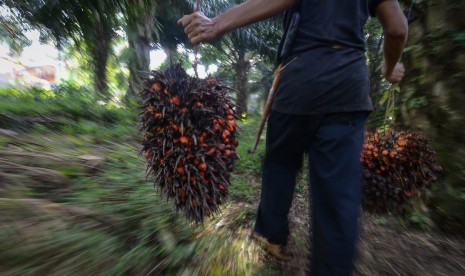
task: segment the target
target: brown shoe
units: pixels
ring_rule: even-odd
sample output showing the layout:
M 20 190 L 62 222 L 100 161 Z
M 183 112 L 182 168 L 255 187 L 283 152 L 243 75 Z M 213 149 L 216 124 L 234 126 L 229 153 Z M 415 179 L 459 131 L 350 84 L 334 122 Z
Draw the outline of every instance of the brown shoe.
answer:
M 258 241 L 263 249 L 269 253 L 269 254 L 282 261 L 290 261 L 291 259 L 291 255 L 287 246 L 277 244 L 273 244 L 269 242 L 266 238 L 255 232 L 252 232 L 251 237 L 252 238 Z

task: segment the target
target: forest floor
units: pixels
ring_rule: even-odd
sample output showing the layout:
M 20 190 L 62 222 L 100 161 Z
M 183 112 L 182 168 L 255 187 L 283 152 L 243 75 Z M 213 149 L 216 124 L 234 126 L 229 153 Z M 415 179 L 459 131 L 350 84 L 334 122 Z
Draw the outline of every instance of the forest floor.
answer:
M 260 166 L 263 141 L 256 155 L 248 155 L 246 151 L 252 143 L 256 128 L 256 121 L 244 122 L 240 150 L 241 156 L 232 179 L 230 198 L 220 215 L 197 227 L 186 222 L 180 214 L 174 214 L 169 204 L 155 193 L 151 183 L 145 177 L 144 160 L 138 156 L 140 147 L 136 140 L 122 141 L 115 137 L 110 139 L 93 134 L 68 135 L 44 130 L 27 134 L 0 131 L 0 275 L 306 275 L 310 258 L 308 237 L 310 224 L 308 194 L 305 174 L 300 175 L 290 216 L 292 261 L 280 262 L 269 256 L 250 238 L 260 193 Z M 465 275 L 465 240 L 429 229 L 419 230 L 395 217 L 383 217 L 364 214 L 361 221 L 362 229 L 355 275 Z
M 395 217 L 381 217 L 368 214 L 363 214 L 361 221 L 361 235 L 359 245 L 359 252 L 354 275 L 410 275 L 414 276 L 423 275 L 465 275 L 465 239 L 430 230 L 420 230 L 407 225 Z M 306 275 L 310 258 L 310 246 L 306 239 L 310 223 L 308 212 L 307 194 L 296 194 L 290 216 L 291 237 L 290 246 L 294 258 L 289 262 L 280 262 L 262 252 L 260 257 L 264 267 L 269 267 L 270 275 Z M 247 226 L 244 232 L 249 234 L 253 226 L 253 216 L 250 216 L 250 220 L 242 224 Z M 252 213 L 257 209 L 258 196 L 254 203 L 245 205 Z M 240 206 L 240 202 L 235 203 Z

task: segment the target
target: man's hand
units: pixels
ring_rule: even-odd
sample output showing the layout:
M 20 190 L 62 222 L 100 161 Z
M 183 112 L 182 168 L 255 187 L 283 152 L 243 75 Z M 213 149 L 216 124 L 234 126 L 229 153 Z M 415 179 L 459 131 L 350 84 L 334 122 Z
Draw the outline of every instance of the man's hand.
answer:
M 206 42 L 215 39 L 220 34 L 215 26 L 214 20 L 207 17 L 201 12 L 195 12 L 189 15 L 185 15 L 176 22 L 184 27 L 184 31 L 187 35 L 191 43 L 195 45 L 202 42 Z
M 386 69 L 387 68 L 383 67 L 383 73 L 382 71 L 383 76 L 388 82 L 392 83 L 396 83 L 400 82 L 403 78 L 405 70 L 404 65 L 400 63 L 397 63 L 391 73 L 389 75 L 386 71 Z

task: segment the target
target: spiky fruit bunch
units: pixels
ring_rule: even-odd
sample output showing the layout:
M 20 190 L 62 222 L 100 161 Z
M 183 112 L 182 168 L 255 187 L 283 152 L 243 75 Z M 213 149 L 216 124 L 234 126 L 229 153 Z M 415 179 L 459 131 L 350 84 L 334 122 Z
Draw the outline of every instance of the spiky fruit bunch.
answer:
M 147 162 L 148 172 L 154 175 L 156 184 L 160 189 L 162 195 L 172 200 L 177 210 L 183 211 L 188 218 L 198 223 L 219 211 L 219 205 L 223 203 L 228 194 L 228 188 L 230 184 L 230 174 L 234 168 L 234 163 L 237 158 L 236 149 L 238 145 L 238 137 L 235 119 L 235 104 L 226 91 L 229 89 L 213 78 L 201 79 L 190 77 L 181 66 L 175 66 L 163 72 L 153 72 L 145 82 L 144 89 L 141 95 L 143 99 L 142 127 L 145 134 L 143 142 L 143 149 Z
M 365 210 L 376 213 L 384 213 L 389 212 L 398 213 L 402 213 L 409 209 L 413 197 L 420 194 L 430 188 L 437 178 L 437 176 L 442 170 L 436 160 L 436 154 L 430 145 L 429 141 L 421 135 L 413 132 L 392 132 L 371 133 L 367 134 L 363 148 L 362 157 L 362 161 L 364 168 L 364 199 L 363 206 Z

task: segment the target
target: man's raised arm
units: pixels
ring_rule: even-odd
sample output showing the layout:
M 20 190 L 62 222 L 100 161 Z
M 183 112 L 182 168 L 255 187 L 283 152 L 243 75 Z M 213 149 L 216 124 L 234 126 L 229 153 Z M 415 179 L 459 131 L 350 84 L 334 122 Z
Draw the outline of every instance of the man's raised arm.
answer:
M 298 1 L 296 0 L 249 0 L 230 9 L 214 18 L 210 19 L 200 12 L 196 12 L 185 16 L 178 20 L 178 24 L 182 25 L 188 37 L 193 44 L 209 41 L 225 33 L 243 26 L 263 20 L 278 14 L 284 11 Z

